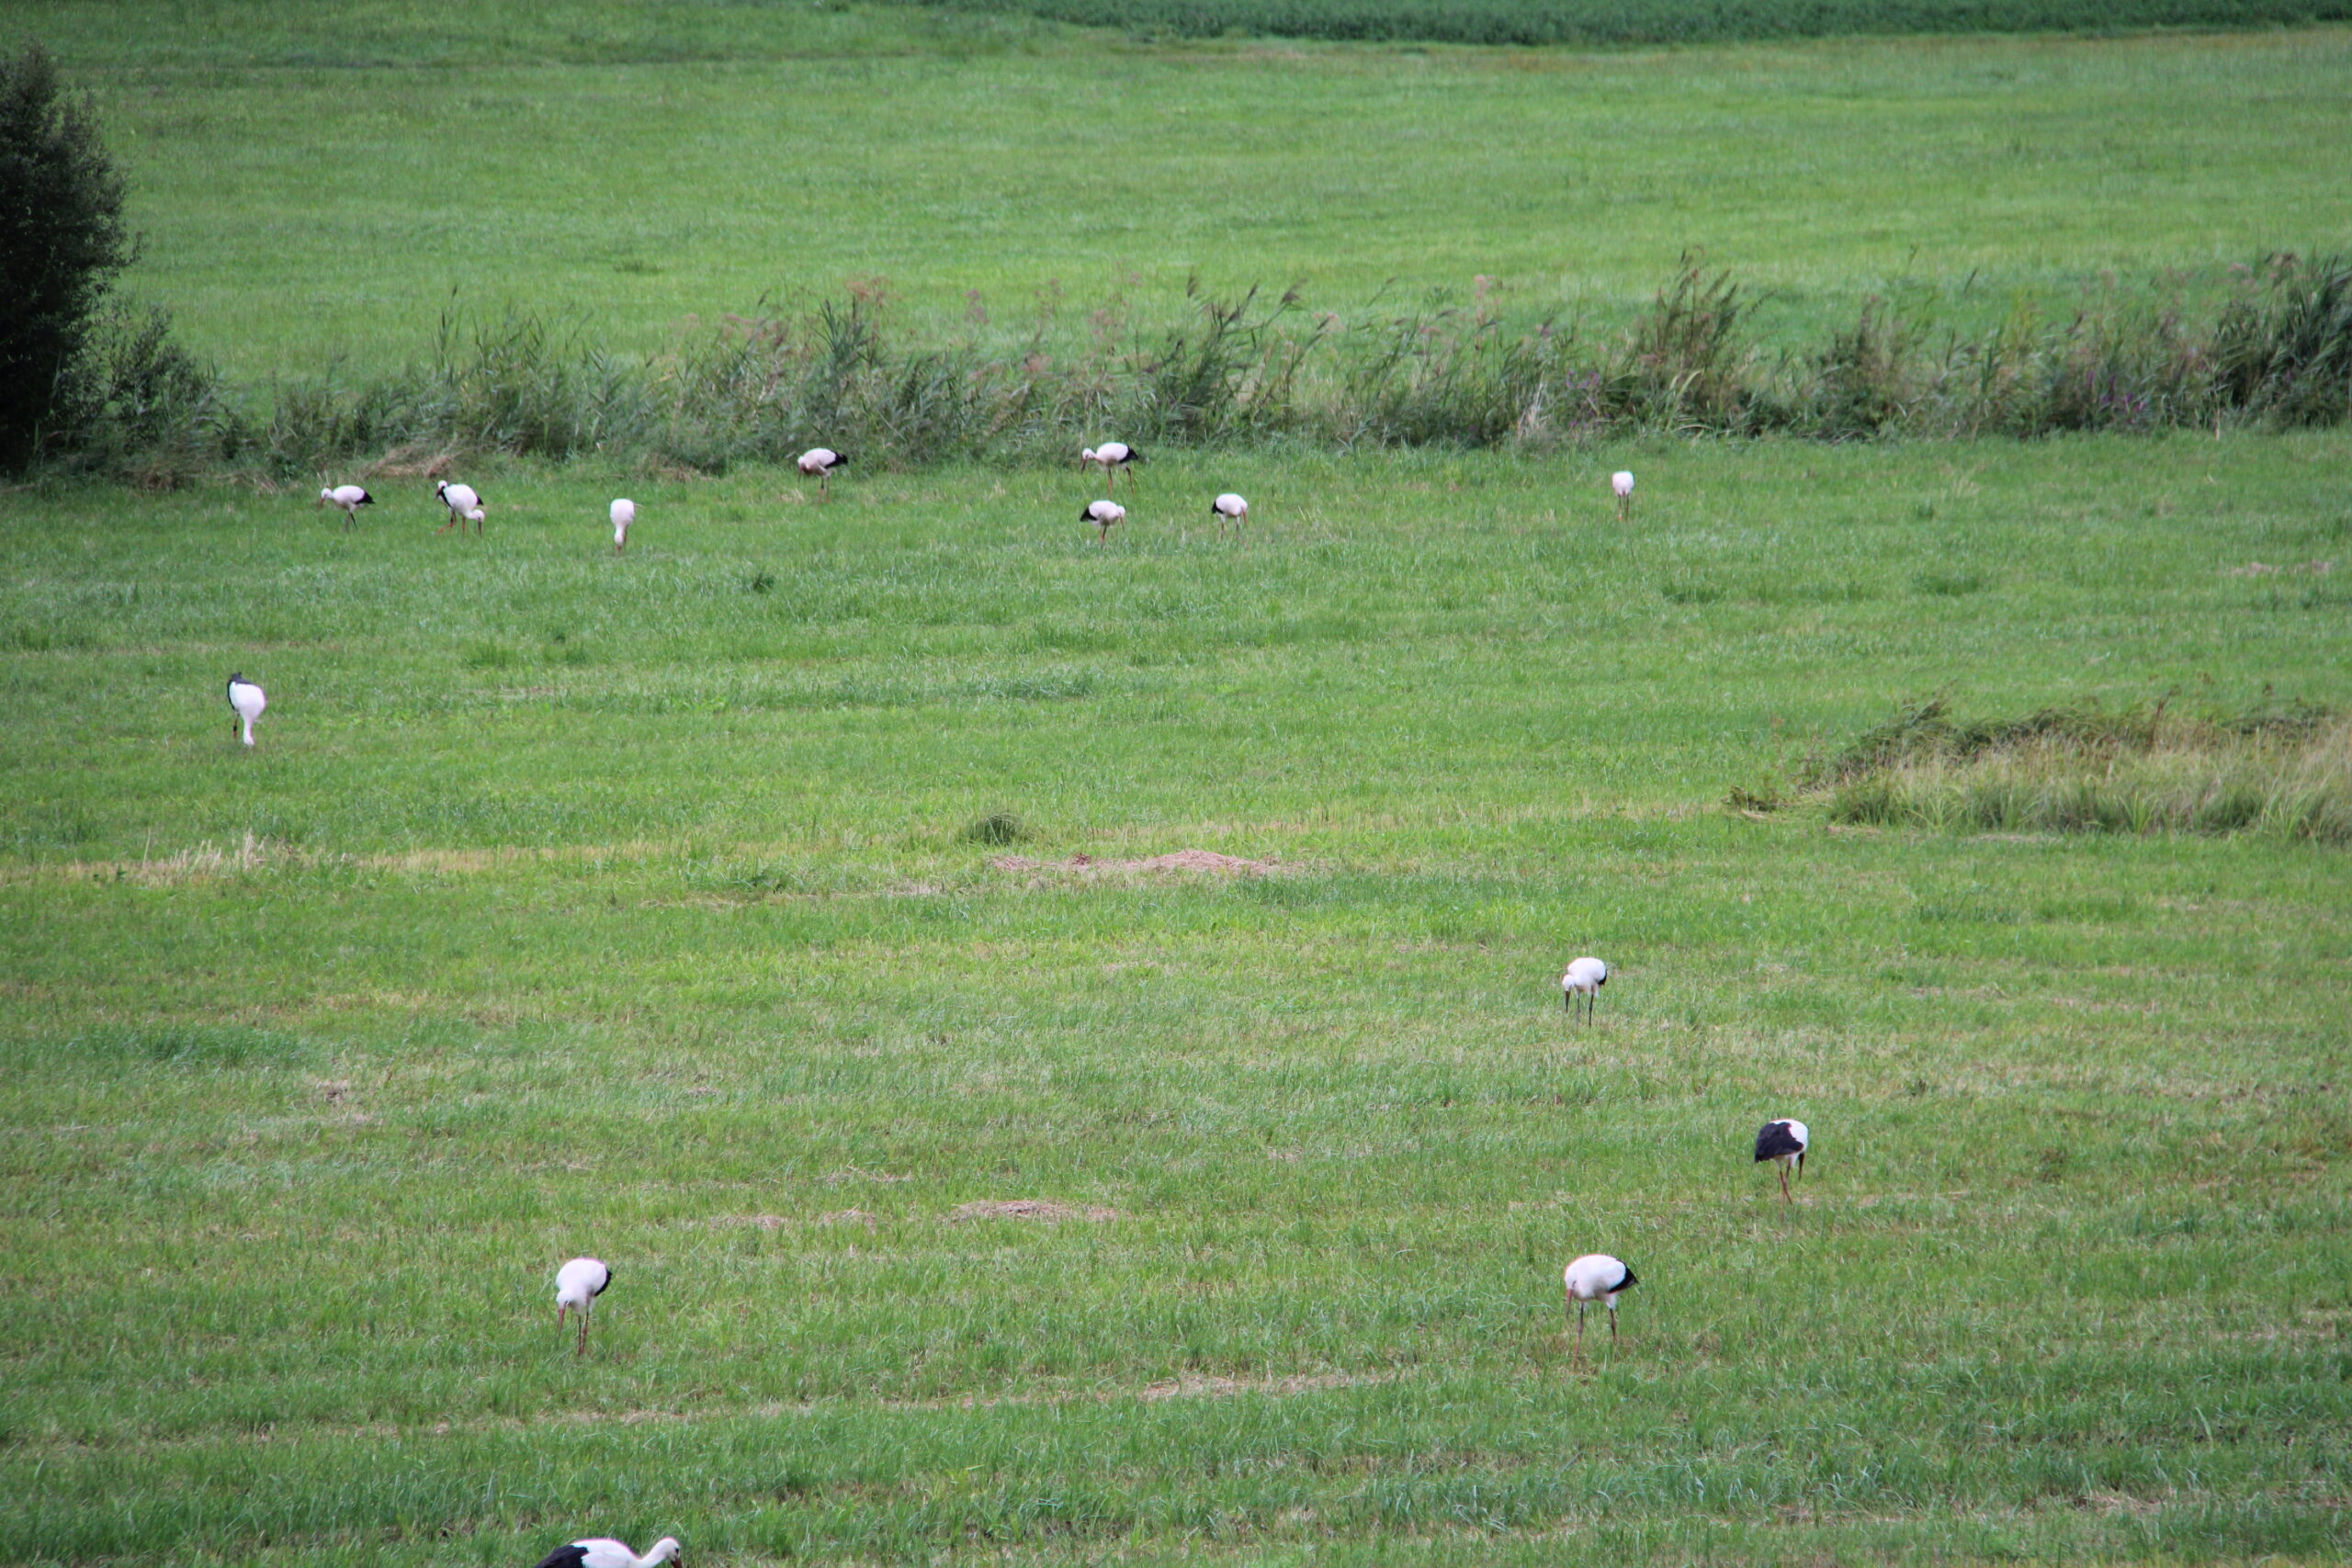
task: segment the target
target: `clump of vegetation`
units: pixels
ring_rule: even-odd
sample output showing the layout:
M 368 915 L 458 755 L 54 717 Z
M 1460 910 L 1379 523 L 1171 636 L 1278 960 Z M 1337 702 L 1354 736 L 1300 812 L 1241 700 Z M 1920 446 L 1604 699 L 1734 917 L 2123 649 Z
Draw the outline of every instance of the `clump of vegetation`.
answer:
M 2344 18 L 2352 13 L 2341 0 L 1724 0 L 1701 6 L 1671 0 L 950 0 L 957 9 L 1014 13 L 1148 36 L 1212 37 L 1231 33 L 1370 41 L 1436 41 L 1491 45 L 1683 43 L 1858 34 L 2067 31 L 2164 27 L 2249 28 Z
M 1034 831 L 1019 814 L 1007 810 L 1000 810 L 977 818 L 963 829 L 962 836 L 965 841 L 991 846 L 1002 846 L 1026 841 L 1035 836 Z
M 133 259 L 136 246 L 123 218 L 125 183 L 102 144 L 93 107 L 67 93 L 51 55 L 36 43 L 0 60 L 0 472 L 17 474 L 42 458 L 129 470 L 152 482 L 169 482 L 217 457 L 218 379 L 171 340 L 169 318 L 160 310 L 141 311 L 109 297 L 114 279 Z
M 1939 696 L 1905 709 L 1809 772 L 1807 785 L 1835 822 L 1947 830 L 2222 834 L 2254 832 L 2328 844 L 2352 843 L 2352 721 L 2306 705 L 2261 705 L 2234 714 L 2191 716 L 2162 701 L 2109 709 L 2095 702 L 2046 709 L 2015 719 L 1961 719 Z

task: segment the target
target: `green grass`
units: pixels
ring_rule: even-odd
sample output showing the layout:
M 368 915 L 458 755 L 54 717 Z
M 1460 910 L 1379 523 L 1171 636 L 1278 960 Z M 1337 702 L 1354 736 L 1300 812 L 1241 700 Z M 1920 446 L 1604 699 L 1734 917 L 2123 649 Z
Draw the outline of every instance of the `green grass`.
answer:
M 1177 314 L 1188 276 L 1220 294 L 1300 282 L 1309 305 L 1353 320 L 1441 288 L 1528 321 L 1555 310 L 1613 324 L 1645 301 L 1690 247 L 1768 294 L 1761 326 L 1809 344 L 1875 291 L 1932 288 L 1997 321 L 2021 300 L 2059 318 L 2108 270 L 2134 285 L 2178 268 L 2198 287 L 2275 247 L 2325 253 L 2352 242 L 2352 188 L 2338 167 L 2352 135 L 2352 29 L 2141 39 L 1869 40 L 1605 53 L 1218 43 L 1160 49 L 1028 21 L 891 7 L 707 6 L 85 6 L 39 2 L 10 8 L 0 38 L 45 37 L 98 96 L 148 245 L 130 287 L 177 311 L 181 334 L 250 386 L 343 363 L 368 373 L 423 357 L 451 296 L 483 318 L 516 303 L 611 350 L 638 354 L 770 294 L 806 299 L 879 276 L 922 336 L 1012 343 L 1048 312 L 1059 341 Z
M 0 1479 L 21 1562 L 514 1563 L 586 1529 L 684 1537 L 692 1560 L 1557 1562 L 1564 1552 L 1677 1562 L 2337 1559 L 2352 1440 L 2343 852 L 2267 838 L 1989 836 L 1746 818 L 1715 803 L 1941 689 L 1975 713 L 2100 699 L 2348 705 L 2343 433 L 1879 447 L 1669 444 L 1554 458 L 1167 459 L 1139 477 L 1125 538 L 1091 545 L 1074 474 L 962 469 L 849 479 L 821 509 L 773 472 L 681 484 L 517 467 L 473 476 L 492 502 L 486 538 L 437 537 L 424 480 L 383 478 L 361 531 L 345 536 L 300 493 L 54 489 L 0 495 L 1 1227 L 13 1282 L 0 1325 Z M 1563 1362 L 1557 1268 L 1592 1247 L 1635 1261 L 1620 1351 L 1589 1377 Z M 552 1264 L 593 1248 L 618 1270 L 581 1363 L 548 1311 Z M 1799 1113 L 1818 1139 L 1792 1213 L 1746 1154 L 1758 1122 Z M 1252 877 L 1061 868 L 1193 847 L 1269 862 Z M 1589 1033 L 1566 1024 L 1554 977 L 1585 950 L 1620 964 Z M 235 746 L 218 689 L 233 666 L 271 689 L 257 750 Z M 1211 542 L 1204 498 L 1229 484 L 1254 501 L 1250 546 Z M 963 1204 L 1024 1198 L 1080 1211 L 1061 1222 L 956 1218 Z M 623 487 L 645 504 L 630 555 L 610 556 L 602 508 Z M 1623 462 L 1643 477 L 1634 525 L 1616 525 L 1602 476 Z M 2240 574 L 2246 563 L 2326 560 L 2335 573 Z M 1030 837 L 974 842 L 997 812 Z

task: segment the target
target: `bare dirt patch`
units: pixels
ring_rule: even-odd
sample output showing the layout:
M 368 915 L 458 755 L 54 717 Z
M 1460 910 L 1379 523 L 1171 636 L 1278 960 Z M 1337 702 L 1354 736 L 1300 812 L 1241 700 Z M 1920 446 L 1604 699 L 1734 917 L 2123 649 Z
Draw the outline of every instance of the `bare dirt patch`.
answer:
M 1117 1210 L 1098 1206 L 1074 1207 L 1043 1200 L 1015 1200 L 1012 1201 L 977 1201 L 962 1204 L 947 1216 L 949 1223 L 994 1218 L 1035 1220 L 1052 1223 L 1079 1218 L 1100 1223 L 1120 1218 Z

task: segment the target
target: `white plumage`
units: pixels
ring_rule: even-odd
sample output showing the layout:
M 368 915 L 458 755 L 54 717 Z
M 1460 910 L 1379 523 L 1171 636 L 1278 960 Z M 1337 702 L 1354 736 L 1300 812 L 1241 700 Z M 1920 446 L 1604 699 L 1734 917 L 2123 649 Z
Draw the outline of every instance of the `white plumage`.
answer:
M 1112 441 L 1099 446 L 1081 449 L 1080 465 L 1095 464 L 1104 470 L 1107 489 L 1114 490 L 1116 471 L 1143 458 L 1143 454 L 1123 442 Z
M 232 672 L 227 682 L 227 698 L 236 716 L 236 723 L 242 727 L 242 741 L 247 748 L 254 745 L 253 725 L 263 714 L 267 705 L 266 694 L 259 684 L 247 680 L 239 672 Z
M 797 460 L 797 467 L 802 475 L 820 478 L 820 500 L 828 498 L 830 474 L 834 468 L 846 464 L 849 460 L 845 455 L 827 447 L 817 446 L 802 454 Z
M 1605 1254 L 1589 1254 L 1577 1258 L 1563 1269 L 1566 1303 L 1577 1307 L 1577 1354 L 1582 1356 L 1585 1313 L 1591 1302 L 1601 1301 L 1608 1309 L 1612 1344 L 1617 1337 L 1617 1296 L 1639 1282 L 1631 1268 L 1617 1258 Z
M 609 515 L 614 530 L 616 554 L 625 553 L 628 531 L 637 517 L 637 504 L 629 499 L 616 499 L 610 503 Z
M 682 1549 L 676 1539 L 664 1537 L 643 1557 L 637 1556 L 626 1543 L 611 1538 L 592 1538 L 576 1540 L 549 1553 L 537 1568 L 653 1568 L 678 1556 Z
M 1561 978 L 1565 1006 L 1572 1015 L 1576 1010 L 1576 999 L 1579 995 L 1587 998 L 1587 1019 L 1590 1021 L 1592 1010 L 1597 1005 L 1597 993 L 1607 982 L 1610 976 L 1610 966 L 1598 957 L 1585 956 L 1573 960 Z
M 1759 1130 L 1755 1145 L 1755 1160 L 1758 1163 L 1769 1161 L 1777 1163 L 1784 1202 L 1792 1202 L 1790 1188 L 1790 1171 L 1792 1167 L 1801 1177 L 1804 1156 L 1809 1145 L 1809 1130 L 1804 1122 L 1790 1119 L 1780 1119 L 1768 1122 Z
M 1091 502 L 1080 514 L 1081 522 L 1091 523 L 1099 528 L 1098 543 L 1106 542 L 1110 529 L 1123 521 L 1126 515 L 1126 508 L 1105 498 Z
M 1237 492 L 1226 492 L 1216 496 L 1212 504 L 1212 513 L 1217 520 L 1217 527 L 1220 537 L 1229 523 L 1240 533 L 1249 516 L 1249 502 Z
M 347 484 L 322 490 L 319 503 L 334 505 L 346 513 L 346 528 L 355 525 L 356 510 L 362 506 L 373 504 L 373 498 L 363 487 Z
M 612 1271 L 606 1264 L 594 1258 L 582 1257 L 568 1260 L 558 1270 L 556 1296 L 560 1325 L 568 1313 L 577 1310 L 580 1317 L 577 1353 L 584 1355 L 588 1335 L 591 1305 L 611 1282 Z
M 1634 489 L 1634 476 L 1631 470 L 1620 470 L 1611 475 L 1611 488 L 1617 499 L 1619 514 L 1621 521 L 1628 517 Z
M 466 522 L 475 523 L 478 533 L 483 520 L 484 511 L 480 494 L 469 485 L 442 481 L 436 485 L 435 494 L 450 513 L 449 522 L 435 533 L 447 532 L 453 526 L 462 532 Z

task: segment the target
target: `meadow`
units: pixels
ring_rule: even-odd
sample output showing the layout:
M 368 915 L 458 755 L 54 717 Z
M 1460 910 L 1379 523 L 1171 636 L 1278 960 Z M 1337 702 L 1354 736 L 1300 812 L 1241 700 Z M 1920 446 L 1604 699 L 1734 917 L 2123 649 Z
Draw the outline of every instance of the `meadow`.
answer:
M 55 477 L 0 491 L 0 1488 L 28 1563 L 375 1565 L 528 1562 L 576 1534 L 680 1535 L 690 1563 L 849 1562 L 2338 1562 L 2352 1544 L 2352 1120 L 2345 1100 L 2348 851 L 2275 813 L 2139 810 L 2132 790 L 2230 788 L 2272 735 L 2340 798 L 2352 682 L 2352 430 L 2341 424 L 2006 440 L 1616 439 L 1390 450 L 1283 438 L 1152 453 L 1109 545 L 1076 519 L 1100 482 L 1061 463 L 867 454 L 820 505 L 790 470 L 434 449 L 350 456 L 379 501 L 346 532 L 309 474 L 204 472 L 154 491 Z M 150 239 L 130 282 L 255 399 L 391 372 L 426 351 L 451 291 L 481 321 L 512 304 L 628 363 L 723 311 L 860 287 L 908 331 L 1001 350 L 1045 314 L 1081 343 L 1182 308 L 1183 284 L 1306 281 L 1318 307 L 1359 312 L 1431 291 L 1617 322 L 1698 246 L 1763 288 L 1762 349 L 1909 288 L 1966 310 L 2066 312 L 2113 267 L 2198 298 L 2267 250 L 2346 251 L 2346 29 L 2198 38 L 1874 40 L 1615 52 L 1144 42 L 1036 19 L 891 6 L 346 4 L 11 7 L 96 89 Z M 1572 1365 L 1558 1269 L 1596 1247 L 1635 1265 L 1619 1343 Z M 2166 748 L 1981 754 L 1983 738 L 2163 712 Z M 584 1359 L 552 1316 L 553 1268 L 589 1251 L 616 1268 Z M 1748 1156 L 1758 1124 L 1789 1114 L 1816 1135 L 1793 1206 Z M 2116 813 L 1983 809 L 2058 767 L 2125 799 Z M 1618 965 L 1589 1028 L 1567 1021 L 1555 977 L 1581 952 Z M 482 489 L 486 534 L 435 536 L 437 472 Z M 237 745 L 220 688 L 234 669 L 269 688 L 256 749 Z M 1251 497 L 1248 542 L 1214 536 L 1208 497 Z M 644 509 L 626 557 L 603 521 L 616 493 Z M 1640 476 L 1621 524 L 1606 475 Z
M 496 510 L 484 539 L 439 538 L 424 480 L 388 479 L 353 534 L 295 491 L 57 490 L 0 501 L 8 635 L 0 979 L 8 988 L 6 1424 L 0 1475 L 26 1562 L 512 1563 L 584 1529 L 684 1536 L 693 1560 L 1552 1561 L 1562 1550 L 1689 1560 L 2327 1559 L 2343 1551 L 2348 1393 L 2344 852 L 2259 835 L 1984 834 L 1841 827 L 1818 809 L 1727 809 L 1933 689 L 1996 714 L 2079 698 L 2346 705 L 2344 435 L 1886 446 L 1665 443 L 1563 458 L 1170 459 L 1140 477 L 1126 536 L 1093 545 L 1074 473 L 959 469 L 849 480 L 822 506 L 772 472 L 651 486 L 630 554 L 612 556 L 590 466 L 475 474 Z M 1586 1376 L 1566 1362 L 1557 1267 L 1590 1247 L 1635 1262 L 1621 1347 Z M 548 1310 L 552 1264 L 586 1249 L 617 1269 L 583 1362 Z M 1792 1211 L 1747 1155 L 1758 1122 L 1797 1113 L 1818 1139 Z M 1620 964 L 1589 1032 L 1566 1022 L 1554 977 L 1581 950 Z M 273 693 L 254 752 L 234 744 L 218 687 L 233 664 Z M 1218 544 L 1195 502 L 1224 483 L 1253 494 L 1258 536 Z M 1635 525 L 1619 527 L 1600 476 L 1620 461 L 1644 476 Z M 1244 874 L 1134 866 L 1186 849 L 1255 862 Z
M 1547 314 L 1611 328 L 1643 307 L 1692 251 L 1758 293 L 1764 339 L 1810 344 L 1873 295 L 1936 294 L 1967 324 L 2030 309 L 2060 320 L 2109 283 L 2200 291 L 2273 250 L 2343 251 L 2352 221 L 2340 151 L 2352 143 L 2352 29 L 2128 38 L 1863 39 L 1715 50 L 1413 50 L 1229 41 L 1151 47 L 1035 21 L 900 7 L 737 6 L 84 6 L 26 0 L 0 21 L 0 39 L 42 37 L 95 95 L 130 175 L 146 254 L 125 287 L 175 311 L 180 337 L 261 400 L 286 381 L 377 374 L 427 356 L 446 310 L 492 322 L 516 306 L 604 354 L 643 355 L 726 315 L 873 288 L 895 301 L 899 325 L 924 340 L 1019 345 L 1046 321 L 1048 352 L 1185 315 L 1188 277 L 1218 298 L 1298 286 L 1307 309 L 1357 319 L 1440 292 L 1530 324 Z

